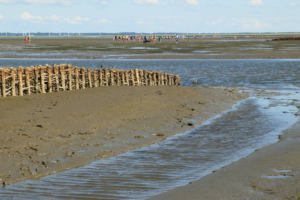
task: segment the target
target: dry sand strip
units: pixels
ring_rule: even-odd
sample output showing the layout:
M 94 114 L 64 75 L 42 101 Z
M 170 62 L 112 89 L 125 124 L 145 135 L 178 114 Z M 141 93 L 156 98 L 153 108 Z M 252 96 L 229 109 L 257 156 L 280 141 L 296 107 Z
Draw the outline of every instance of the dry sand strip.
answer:
M 237 102 L 248 97 L 248 94 L 231 88 L 192 87 L 178 86 L 161 86 L 153 87 L 149 86 L 137 87 L 119 86 L 121 87 L 103 87 L 90 89 L 51 93 L 47 94 L 36 94 L 28 96 L 0 98 L 0 164 L 0 180 L 3 185 L 27 179 L 34 179 L 61 171 L 85 165 L 93 161 L 115 155 L 157 142 L 171 135 L 183 132 L 196 125 L 191 123 L 191 119 L 198 119 L 199 124 L 210 118 L 229 109 Z
M 173 199 L 180 200 L 186 199 L 193 200 L 251 200 L 281 200 L 285 199 L 292 200 L 300 199 L 300 122 L 298 122 L 280 136 L 280 141 L 276 143 L 256 151 L 247 157 L 222 168 L 219 170 L 187 185 L 183 186 L 154 197 L 150 198 L 152 200 L 169 200 Z

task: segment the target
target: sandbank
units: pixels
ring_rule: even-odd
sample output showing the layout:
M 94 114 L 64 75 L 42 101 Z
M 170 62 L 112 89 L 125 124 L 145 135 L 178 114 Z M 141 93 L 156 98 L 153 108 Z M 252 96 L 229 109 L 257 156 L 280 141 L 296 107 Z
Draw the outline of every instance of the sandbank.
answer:
M 0 180 L 3 185 L 27 179 L 35 179 L 61 171 L 82 166 L 99 159 L 103 159 L 144 146 L 152 144 L 171 135 L 183 132 L 230 108 L 237 102 L 249 95 L 232 88 L 191 87 L 179 86 L 159 86 L 155 87 L 147 86 L 136 87 L 121 86 L 119 87 L 106 87 L 41 94 L 34 94 L 29 96 L 0 98 L 0 108 L 1 112 L 0 119 L 0 163 Z M 192 119 L 196 119 L 197 123 Z

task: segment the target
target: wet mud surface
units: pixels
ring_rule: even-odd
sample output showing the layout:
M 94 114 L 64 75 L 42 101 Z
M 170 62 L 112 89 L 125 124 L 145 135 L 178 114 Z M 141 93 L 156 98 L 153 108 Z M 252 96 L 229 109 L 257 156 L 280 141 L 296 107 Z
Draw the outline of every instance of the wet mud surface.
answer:
M 240 38 L 236 39 L 232 38 L 199 38 L 181 39 L 177 45 L 175 40 L 163 39 L 162 42 L 150 43 L 145 44 L 140 41 L 125 42 L 113 42 L 112 39 L 96 38 L 62 38 L 58 39 L 52 38 L 47 39 L 43 38 L 36 38 L 32 37 L 32 41 L 30 46 L 26 46 L 21 38 L 17 39 L 0 39 L 0 58 L 59 58 L 98 59 L 176 59 L 258 59 L 282 59 L 287 58 L 292 59 L 296 59 L 300 58 L 299 49 L 300 51 L 300 41 L 272 41 L 273 37 L 257 37 L 253 38 Z

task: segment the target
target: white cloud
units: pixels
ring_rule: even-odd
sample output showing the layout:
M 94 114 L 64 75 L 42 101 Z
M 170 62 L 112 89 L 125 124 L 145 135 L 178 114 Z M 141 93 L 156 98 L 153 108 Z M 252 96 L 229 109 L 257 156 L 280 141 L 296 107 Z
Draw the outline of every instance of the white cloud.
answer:
M 3 20 L 4 19 L 3 15 L 0 15 L 0 20 Z
M 104 0 L 103 0 L 99 3 L 102 5 L 108 5 L 109 4 L 108 1 Z
M 34 17 L 29 13 L 27 12 L 23 12 L 20 16 L 21 19 L 24 20 L 32 20 L 36 18 Z
M 0 3 L 5 4 L 11 4 L 17 2 L 14 0 L 0 0 Z
M 179 0 L 182 1 L 189 5 L 199 5 L 199 2 L 196 0 Z
M 297 4 L 293 2 L 294 3 L 290 3 L 287 5 L 293 7 L 297 6 Z
M 133 0 L 134 5 L 135 4 L 142 5 L 147 4 L 158 5 L 161 3 L 157 0 Z
M 105 19 L 103 19 L 95 21 L 95 23 L 109 23 L 109 20 Z
M 30 20 L 35 23 L 44 23 L 43 18 L 39 16 L 33 16 L 29 13 L 28 12 L 24 12 L 20 14 L 20 19 L 23 20 Z
M 267 29 L 273 27 L 270 24 L 264 23 L 254 18 L 250 18 L 252 19 L 243 19 L 241 23 L 241 25 L 244 30 L 251 31 L 267 31 Z
M 1 3 L 4 4 L 26 4 L 43 5 L 70 5 L 74 0 L 73 1 L 69 0 L 0 0 L 0 5 Z
M 64 18 L 65 21 L 70 24 L 78 24 L 82 22 L 86 22 L 89 21 L 89 18 L 83 18 L 78 16 L 74 18 Z
M 252 1 L 248 2 L 248 5 L 253 6 L 262 6 L 263 4 L 262 0 L 250 0 Z
M 55 21 L 61 21 L 61 18 L 59 16 L 53 15 L 47 18 L 50 20 Z

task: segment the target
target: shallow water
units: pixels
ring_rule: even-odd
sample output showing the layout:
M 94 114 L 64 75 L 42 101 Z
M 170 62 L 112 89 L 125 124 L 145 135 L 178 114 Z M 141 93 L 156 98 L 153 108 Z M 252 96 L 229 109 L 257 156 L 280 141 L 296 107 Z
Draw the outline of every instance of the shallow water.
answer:
M 294 103 L 300 98 L 299 87 L 299 71 L 300 60 L 70 60 L 66 62 L 75 65 L 95 68 L 101 64 L 105 67 L 123 69 L 136 68 L 161 71 L 181 75 L 182 85 L 202 85 L 240 87 L 252 93 L 251 97 L 238 103 L 233 109 L 225 112 L 186 132 L 168 138 L 158 143 L 106 159 L 99 160 L 81 168 L 75 169 L 45 177 L 39 180 L 29 180 L 18 183 L 12 184 L 0 190 L 1 198 L 50 199 L 144 199 L 163 192 L 178 186 L 186 184 L 245 156 L 257 149 L 276 142 L 281 131 L 296 122 L 298 118 L 294 114 L 299 110 Z M 26 60 L 28 66 L 35 65 L 29 62 L 51 62 L 59 65 L 61 60 Z M 269 94 L 260 95 L 262 90 L 271 90 Z

